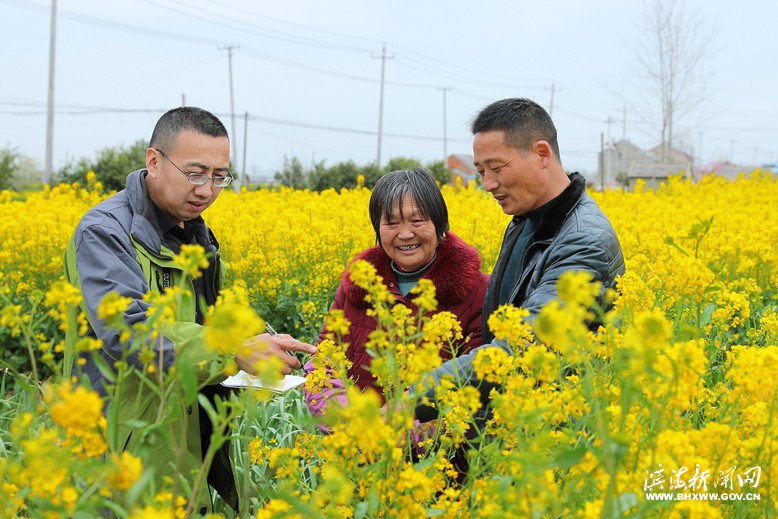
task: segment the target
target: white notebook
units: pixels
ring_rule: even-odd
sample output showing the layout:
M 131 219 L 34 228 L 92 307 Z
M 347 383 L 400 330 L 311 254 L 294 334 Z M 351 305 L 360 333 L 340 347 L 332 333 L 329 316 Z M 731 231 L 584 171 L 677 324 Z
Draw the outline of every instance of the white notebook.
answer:
M 226 387 L 235 388 L 251 387 L 256 388 L 263 388 L 271 391 L 280 393 L 285 392 L 306 382 L 305 376 L 287 375 L 281 380 L 268 384 L 263 384 L 259 378 L 253 376 L 242 370 L 235 375 L 227 378 L 220 384 Z

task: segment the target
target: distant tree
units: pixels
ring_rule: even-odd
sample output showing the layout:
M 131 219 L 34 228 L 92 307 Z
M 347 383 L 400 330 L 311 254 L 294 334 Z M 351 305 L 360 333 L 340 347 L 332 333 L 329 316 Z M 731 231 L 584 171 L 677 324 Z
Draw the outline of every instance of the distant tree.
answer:
M 43 176 L 43 171 L 41 166 L 35 158 L 25 155 L 20 155 L 17 171 L 15 172 L 13 185 L 18 189 L 24 191 L 36 189 L 40 189 Z
M 351 160 L 337 163 L 330 167 L 325 167 L 324 161 L 314 164 L 312 169 L 308 170 L 304 167 L 301 160 L 296 157 L 289 158 L 285 157 L 282 169 L 274 174 L 274 178 L 283 185 L 299 189 L 308 188 L 314 191 L 321 191 L 332 188 L 338 190 L 345 188 L 352 188 L 356 186 L 360 175 L 364 177 L 364 186 L 371 189 L 381 177 L 388 172 L 400 169 L 411 169 L 423 167 L 418 159 L 403 157 L 391 158 L 384 168 L 379 168 L 375 162 L 360 166 Z M 444 166 L 442 161 L 428 163 L 426 167 L 437 181 L 443 184 L 450 180 L 451 172 Z
M 19 169 L 21 157 L 18 151 L 12 148 L 0 149 L 0 190 L 9 189 L 12 187 L 14 176 L 18 169 Z
M 432 161 L 423 166 L 419 159 L 400 156 L 390 159 L 384 168 L 385 173 L 396 170 L 423 168 L 430 172 L 435 180 L 442 185 L 448 183 L 451 178 L 451 171 L 445 165 L 443 161 Z
M 316 190 L 313 186 L 317 183 L 317 179 L 324 177 L 326 177 L 328 169 L 325 165 L 325 161 L 323 160 L 314 163 L 312 168 L 306 172 L 306 180 L 305 187 L 308 187 L 309 189 Z
M 77 182 L 83 185 L 86 185 L 86 174 L 91 168 L 91 164 L 86 158 L 82 158 L 77 161 L 71 159 L 57 171 L 52 176 L 51 180 L 52 184 L 60 182 L 63 183 L 70 183 Z
M 437 182 L 441 185 L 446 184 L 451 181 L 452 173 L 450 169 L 445 165 L 444 161 L 440 160 L 439 161 L 429 162 L 425 167 L 431 174 L 435 180 Z
M 353 188 L 357 182 L 357 178 L 360 173 L 360 168 L 353 161 L 349 160 L 350 161 L 338 163 L 328 168 L 324 168 L 323 165 L 319 168 L 315 168 L 309 177 L 309 188 L 316 191 L 322 191 L 329 188 L 333 188 L 338 190 L 344 187 Z
M 640 20 L 640 28 L 636 42 L 636 52 L 643 84 L 649 91 L 649 95 L 654 98 L 654 103 L 640 103 L 639 106 L 647 106 L 649 111 L 639 108 L 645 118 L 655 121 L 653 126 L 660 128 L 663 161 L 668 161 L 673 144 L 675 123 L 695 110 L 702 100 L 705 81 L 702 71 L 702 66 L 707 53 L 709 42 L 714 41 L 710 34 L 702 34 L 705 26 L 701 16 L 695 11 L 688 10 L 688 3 L 677 0 L 653 0 L 644 4 L 645 11 Z
M 102 183 L 106 190 L 120 190 L 125 187 L 127 175 L 131 172 L 145 167 L 145 156 L 148 145 L 147 141 L 140 139 L 128 147 L 106 148 L 98 152 L 97 159 L 93 163 L 83 158 L 76 163 L 69 163 L 59 171 L 56 177 L 59 181 L 68 182 L 77 182 L 85 184 L 87 171 L 95 172 L 96 180 Z
M 370 188 L 374 187 L 375 184 L 383 175 L 385 173 L 383 169 L 378 166 L 375 162 L 372 162 L 360 168 L 360 174 L 362 174 L 365 180 L 364 185 L 365 187 Z
M 418 159 L 400 156 L 390 159 L 384 167 L 384 172 L 386 173 L 397 170 L 408 169 L 413 169 L 421 167 L 421 163 Z
M 301 161 L 298 157 L 293 157 L 290 159 L 285 156 L 282 169 L 274 174 L 274 178 L 282 185 L 298 189 L 306 188 L 307 175 Z

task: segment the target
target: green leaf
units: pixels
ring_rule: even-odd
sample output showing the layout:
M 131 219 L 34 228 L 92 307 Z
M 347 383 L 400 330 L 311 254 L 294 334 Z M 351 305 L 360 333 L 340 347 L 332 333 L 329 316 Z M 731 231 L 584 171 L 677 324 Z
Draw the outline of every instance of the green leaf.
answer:
M 700 318 L 700 326 L 705 326 L 709 324 L 711 320 L 712 315 L 716 308 L 715 303 L 709 303 L 705 308 Z
M 139 503 L 144 491 L 149 487 L 153 480 L 153 471 L 147 469 L 143 471 L 140 479 L 127 491 L 127 498 L 128 504 L 132 504 Z
M 672 236 L 666 236 L 665 239 L 665 243 L 673 247 L 682 253 L 686 256 L 690 255 L 682 248 L 677 244 Z
M 150 422 L 142 420 L 136 419 L 130 419 L 125 421 L 125 425 L 135 429 L 141 429 L 149 426 Z
M 568 470 L 579 462 L 587 452 L 587 447 L 584 445 L 580 445 L 569 449 L 566 449 L 557 455 L 554 461 L 554 465 L 558 466 L 564 470 Z
M 699 331 L 696 327 L 691 326 L 687 324 L 681 326 L 676 335 L 675 340 L 677 342 L 689 341 L 699 337 L 700 336 Z
M 184 397 L 187 405 L 190 405 L 196 401 L 198 394 L 198 384 L 196 368 L 189 360 L 187 355 L 183 355 L 176 361 L 176 372 L 182 388 L 184 392 Z
M 117 377 L 114 368 L 108 364 L 108 362 L 96 351 L 92 358 L 95 365 L 98 370 L 106 382 L 106 385 L 112 385 L 116 383 Z

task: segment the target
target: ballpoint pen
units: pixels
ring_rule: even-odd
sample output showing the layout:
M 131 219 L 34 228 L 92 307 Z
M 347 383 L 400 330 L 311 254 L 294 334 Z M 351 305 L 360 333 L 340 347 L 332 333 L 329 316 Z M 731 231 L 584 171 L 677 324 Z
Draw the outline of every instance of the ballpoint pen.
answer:
M 267 333 L 272 336 L 277 336 L 277 333 L 273 327 L 267 322 L 265 324 L 265 328 Z M 292 357 L 296 360 L 302 365 L 302 362 L 298 359 L 296 355 L 289 351 L 286 351 L 287 354 Z
M 277 336 L 277 333 L 273 327 L 267 322 L 265 324 L 265 328 L 267 333 L 272 336 Z

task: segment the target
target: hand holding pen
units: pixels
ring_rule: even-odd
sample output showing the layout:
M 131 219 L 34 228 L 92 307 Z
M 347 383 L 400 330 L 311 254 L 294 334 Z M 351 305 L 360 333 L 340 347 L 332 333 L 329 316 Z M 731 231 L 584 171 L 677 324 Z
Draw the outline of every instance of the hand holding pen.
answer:
M 270 335 L 270 336 L 277 337 L 278 335 L 275 329 L 271 326 L 269 322 L 266 322 L 265 325 L 266 333 Z M 299 363 L 299 359 L 293 354 L 289 351 L 287 349 L 287 354 L 295 358 Z M 296 369 L 298 368 L 293 368 Z
M 261 361 L 272 355 L 281 359 L 283 363 L 282 374 L 286 375 L 291 373 L 293 369 L 300 369 L 302 365 L 293 352 L 298 351 L 310 354 L 314 354 L 316 350 L 315 346 L 301 342 L 287 334 L 278 334 L 269 323 L 265 323 L 266 333 L 258 335 L 247 341 L 250 353 L 246 355 L 240 355 L 235 359 L 240 368 L 254 375 L 256 370 L 253 366 L 256 362 Z

